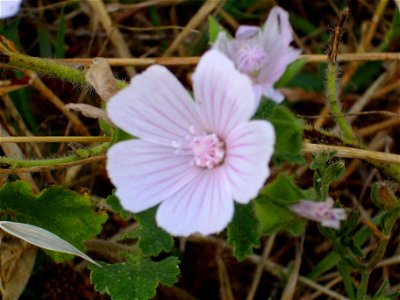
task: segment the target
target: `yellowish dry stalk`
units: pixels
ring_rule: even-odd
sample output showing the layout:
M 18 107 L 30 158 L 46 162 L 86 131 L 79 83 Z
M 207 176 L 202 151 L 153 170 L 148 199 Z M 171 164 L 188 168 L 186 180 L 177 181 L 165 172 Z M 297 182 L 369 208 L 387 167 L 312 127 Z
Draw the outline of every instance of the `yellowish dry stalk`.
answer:
M 314 144 L 305 142 L 303 145 L 303 153 L 315 153 L 323 151 L 330 152 L 336 152 L 338 157 L 347 158 L 355 158 L 367 160 L 372 160 L 382 162 L 398 164 L 400 165 L 400 155 L 382 152 L 366 150 L 362 149 L 348 147 L 317 144 Z
M 249 291 L 247 295 L 246 300 L 253 300 L 256 294 L 259 284 L 259 283 L 264 272 L 265 264 L 266 261 L 270 255 L 271 252 L 275 242 L 276 234 L 277 233 L 273 233 L 269 238 L 266 244 L 265 244 L 263 252 L 260 263 L 258 264 L 254 274 L 252 283 Z
M 87 3 L 93 8 L 93 13 L 97 16 L 98 20 L 102 25 L 110 39 L 112 43 L 116 49 L 120 57 L 132 57 L 128 46 L 123 36 L 117 27 L 113 25 L 112 21 L 103 2 L 100 0 L 87 0 Z M 131 65 L 124 68 L 129 76 L 129 77 L 133 77 L 136 73 L 135 69 Z
M 163 57 L 141 58 L 105 58 L 111 66 L 146 66 L 154 64 L 167 65 L 196 65 L 201 58 L 197 56 L 193 56 L 191 57 Z M 400 61 L 400 53 L 394 53 L 388 52 L 386 53 L 351 53 L 338 55 L 337 61 L 341 62 L 358 61 Z M 309 62 L 327 62 L 328 60 L 327 55 L 313 54 L 304 54 L 299 56 L 299 59 L 305 59 Z M 67 59 L 55 59 L 55 61 L 60 61 L 66 63 L 89 65 L 93 63 L 94 58 L 71 58 Z
M 336 151 L 338 157 L 349 158 L 354 158 L 370 160 L 374 160 L 382 162 L 400 164 L 400 155 L 388 153 L 341 146 L 334 146 L 322 144 L 315 144 L 304 142 L 303 145 L 303 153 L 315 153 L 323 151 L 327 151 L 331 152 Z M 111 141 L 111 137 L 105 136 L 91 137 L 93 136 L 22 136 L 14 137 L 0 137 L 0 143 L 92 143 L 107 142 Z

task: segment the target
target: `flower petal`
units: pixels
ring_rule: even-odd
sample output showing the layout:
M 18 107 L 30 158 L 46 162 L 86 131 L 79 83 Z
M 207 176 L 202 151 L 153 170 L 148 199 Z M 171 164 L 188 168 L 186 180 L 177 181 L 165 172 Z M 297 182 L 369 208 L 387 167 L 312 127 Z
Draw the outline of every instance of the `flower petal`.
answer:
M 235 38 L 238 39 L 248 39 L 253 37 L 259 33 L 260 29 L 260 28 L 256 26 L 242 25 L 243 26 L 239 26 L 239 27 L 235 34 Z
M 279 40 L 283 42 L 286 47 L 292 42 L 293 38 L 292 28 L 289 21 L 289 13 L 280 7 L 276 6 L 277 7 L 272 8 L 265 23 L 263 27 L 263 34 L 262 39 L 266 44 L 272 45 Z
M 226 140 L 226 155 L 223 167 L 232 187 L 234 200 L 241 203 L 247 203 L 252 199 L 256 197 L 270 173 L 268 165 L 274 150 L 275 134 L 273 126 L 268 121 L 253 121 L 239 126 L 233 130 Z
M 107 105 L 107 112 L 111 120 L 120 128 L 133 135 L 154 143 L 170 146 L 172 142 L 181 142 L 186 139 L 189 133 L 189 129 L 192 125 L 196 130 L 201 132 L 201 124 L 190 95 L 172 73 L 164 67 L 156 65 L 149 68 L 141 74 L 135 76 L 128 87 L 122 90 L 111 98 Z
M 210 50 L 204 54 L 197 67 L 193 77 L 193 85 L 197 108 L 206 130 L 217 134 L 222 137 L 226 136 L 232 128 L 241 123 L 249 120 L 249 119 L 256 109 L 255 104 L 255 99 L 250 79 L 245 75 L 236 70 L 232 62 L 223 54 L 216 50 Z
M 173 194 L 194 178 L 201 170 L 191 164 L 192 155 L 189 151 L 182 149 L 177 153 L 175 148 L 157 145 L 141 140 L 132 140 L 118 143 L 112 146 L 107 153 L 107 169 L 110 179 L 116 188 L 116 194 L 124 208 L 133 212 L 139 212 L 154 206 Z
M 172 196 L 162 202 L 158 209 L 156 217 L 158 225 L 173 235 L 182 236 L 188 236 L 194 233 L 199 233 L 205 235 L 216 233 L 222 231 L 228 224 L 233 216 L 234 207 L 228 181 L 221 168 L 210 170 L 203 170 L 194 180 Z
M 281 42 L 277 41 L 273 49 L 270 49 L 268 59 L 262 68 L 258 77 L 258 81 L 265 84 L 265 89 L 272 87 L 275 82 L 283 75 L 288 65 L 297 59 L 301 52 L 302 51 L 289 46 L 287 47 L 283 46 Z
M 7 0 L 0 0 L 0 19 L 4 19 L 7 18 L 12 17 L 17 14 L 20 8 L 22 1 L 23 0 L 11 0 L 13 1 Z
M 263 91 L 263 95 L 269 99 L 270 99 L 276 102 L 276 103 L 280 103 L 284 100 L 285 96 L 278 90 L 274 89 L 271 85 L 269 88 L 264 87 Z

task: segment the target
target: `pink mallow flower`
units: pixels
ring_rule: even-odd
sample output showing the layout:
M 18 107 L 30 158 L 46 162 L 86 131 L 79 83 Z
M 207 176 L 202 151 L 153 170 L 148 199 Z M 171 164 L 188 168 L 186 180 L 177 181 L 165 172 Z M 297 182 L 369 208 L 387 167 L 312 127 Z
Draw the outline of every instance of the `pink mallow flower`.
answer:
M 240 26 L 237 31 L 234 39 L 230 39 L 224 31 L 220 32 L 213 47 L 221 51 L 229 57 L 234 63 L 237 69 L 251 78 L 255 94 L 256 106 L 257 107 L 263 95 L 264 96 L 278 103 L 283 102 L 284 96 L 280 91 L 276 90 L 273 86 L 284 73 L 288 65 L 297 59 L 301 51 L 290 46 L 293 39 L 293 35 L 288 13 L 280 7 L 274 7 L 270 12 L 265 24 L 262 29 L 255 26 Z
M 339 229 L 341 220 L 345 220 L 346 218 L 345 210 L 342 208 L 333 208 L 334 202 L 333 198 L 329 198 L 325 201 L 321 202 L 318 201 L 300 200 L 300 202 L 290 206 L 290 209 L 299 215 L 305 218 L 318 222 L 320 222 L 322 226 L 329 227 L 336 229 Z
M 121 142 L 112 146 L 107 153 L 107 170 L 110 178 L 116 189 L 116 194 L 125 209 L 134 212 L 140 212 L 159 204 L 156 216 L 157 224 L 171 234 L 179 236 L 187 236 L 193 233 L 208 234 L 216 233 L 224 229 L 233 217 L 234 209 L 234 200 L 240 203 L 247 203 L 258 194 L 270 172 L 268 166 L 274 147 L 275 135 L 273 126 L 268 121 L 249 121 L 254 111 L 254 95 L 249 78 L 237 71 L 231 61 L 219 51 L 211 50 L 203 55 L 193 75 L 194 100 L 172 73 L 167 68 L 157 65 L 150 67 L 141 74 L 134 77 L 129 86 L 112 97 L 107 105 L 107 112 L 112 122 L 125 131 L 139 138 Z

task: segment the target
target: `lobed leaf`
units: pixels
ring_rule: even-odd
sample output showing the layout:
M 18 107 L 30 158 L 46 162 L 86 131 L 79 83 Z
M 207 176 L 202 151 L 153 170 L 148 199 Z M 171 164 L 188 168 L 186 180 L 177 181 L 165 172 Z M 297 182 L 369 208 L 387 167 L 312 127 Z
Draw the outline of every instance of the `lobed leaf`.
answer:
M 284 174 L 279 174 L 277 178 L 266 186 L 261 192 L 255 203 L 256 215 L 260 223 L 262 231 L 267 234 L 270 234 L 280 230 L 284 230 L 296 236 L 301 235 L 304 231 L 307 221 L 304 219 L 299 217 L 290 210 L 288 206 L 297 202 L 301 199 L 310 199 L 315 195 L 315 191 L 311 190 L 303 191 L 294 184 L 291 178 Z
M 245 259 L 248 255 L 252 254 L 253 247 L 258 247 L 260 243 L 259 244 L 260 235 L 259 228 L 259 224 L 258 220 L 255 215 L 253 202 L 246 205 L 235 203 L 235 213 L 232 222 L 229 224 L 227 234 L 228 232 L 228 242 L 233 248 L 233 253 L 236 258 L 241 261 Z
M 108 215 L 104 212 L 100 213 L 95 212 L 89 198 L 78 194 L 62 187 L 51 187 L 42 191 L 38 196 L 32 195 L 30 186 L 23 182 L 6 183 L 0 190 L 0 216 L 22 223 L 34 225 L 49 231 L 72 244 L 76 248 L 83 250 L 85 241 L 99 234 L 102 228 L 102 224 L 106 221 Z M 53 256 L 56 261 L 61 261 L 67 257 L 55 253 Z
M 138 245 L 142 252 L 146 256 L 157 256 L 160 252 L 164 251 L 169 252 L 173 246 L 174 242 L 173 237 L 162 229 L 158 227 L 155 219 L 156 207 L 148 210 L 141 213 L 135 215 L 134 218 L 140 223 L 140 227 L 126 234 L 124 237 L 133 238 L 138 238 Z
M 131 256 L 126 263 L 110 264 L 100 263 L 102 267 L 92 265 L 88 267 L 91 269 L 91 281 L 94 285 L 95 289 L 100 292 L 109 294 L 113 300 L 130 300 L 134 299 L 139 300 L 152 298 L 156 293 L 156 288 L 160 283 L 168 286 L 172 286 L 176 282 L 179 271 L 178 265 L 179 261 L 176 257 L 169 257 L 159 262 L 155 262 L 141 257 Z
M 273 159 L 276 164 L 285 161 L 292 163 L 300 164 L 305 162 L 303 156 L 302 157 L 303 126 L 302 122 L 297 118 L 284 106 L 275 106 L 267 119 L 273 124 L 276 132 L 276 141 Z

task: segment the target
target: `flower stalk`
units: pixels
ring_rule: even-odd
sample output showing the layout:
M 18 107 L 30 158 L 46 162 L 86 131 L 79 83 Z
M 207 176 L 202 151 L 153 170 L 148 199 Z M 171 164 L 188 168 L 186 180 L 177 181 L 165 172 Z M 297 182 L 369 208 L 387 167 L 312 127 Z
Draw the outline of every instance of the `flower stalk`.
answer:
M 339 44 L 342 28 L 346 18 L 349 13 L 348 9 L 341 12 L 339 23 L 335 27 L 334 31 L 333 36 L 330 43 L 330 49 L 328 54 L 327 77 L 327 103 L 329 108 L 331 112 L 335 117 L 337 123 L 343 132 L 345 138 L 356 140 L 355 136 L 350 124 L 348 122 L 343 116 L 343 114 L 339 99 L 339 90 L 337 82 L 337 57 Z
M 75 154 L 59 158 L 32 160 L 15 159 L 6 157 L 0 157 L 0 165 L 5 165 L 12 169 L 21 168 L 33 167 L 37 167 L 54 166 L 74 162 L 90 157 L 104 153 L 111 145 L 109 142 L 107 142 L 87 149 L 79 149 L 75 151 Z
M 345 138 L 354 140 L 355 136 L 351 127 L 347 120 L 344 118 L 340 103 L 338 97 L 337 74 L 337 63 L 330 61 L 327 67 L 327 100 L 329 108 L 331 112 L 335 117 L 337 123 L 343 132 Z
M 22 69 L 26 69 L 52 77 L 56 77 L 63 80 L 66 80 L 77 85 L 82 86 L 86 85 L 85 72 L 80 68 L 84 66 L 77 64 L 73 65 L 69 65 L 58 60 L 49 59 L 29 56 L 16 51 L 10 46 L 10 42 L 1 37 L 0 42 L 0 63 Z M 126 83 L 118 80 L 117 83 L 118 88 L 122 88 L 126 86 Z

